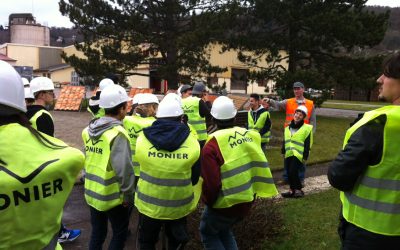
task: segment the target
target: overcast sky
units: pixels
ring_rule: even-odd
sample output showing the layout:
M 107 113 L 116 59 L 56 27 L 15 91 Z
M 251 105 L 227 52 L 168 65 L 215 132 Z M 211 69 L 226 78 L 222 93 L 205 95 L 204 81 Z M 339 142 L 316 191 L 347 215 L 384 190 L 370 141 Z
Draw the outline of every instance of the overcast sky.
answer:
M 0 9 L 0 24 L 4 26 L 8 24 L 8 16 L 13 13 L 31 13 L 35 16 L 38 23 L 45 24 L 49 26 L 64 27 L 72 27 L 72 23 L 70 23 L 68 18 L 60 14 L 58 4 L 58 0 L 2 0 L 1 3 L 2 5 Z M 366 3 L 369 5 L 376 5 L 396 7 L 400 7 L 400 0 L 370 0 Z

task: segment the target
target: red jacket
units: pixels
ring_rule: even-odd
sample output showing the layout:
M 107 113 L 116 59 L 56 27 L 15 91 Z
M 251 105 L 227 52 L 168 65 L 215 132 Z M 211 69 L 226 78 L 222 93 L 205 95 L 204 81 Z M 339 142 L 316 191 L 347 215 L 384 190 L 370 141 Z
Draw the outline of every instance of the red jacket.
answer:
M 202 194 L 202 201 L 211 209 L 226 216 L 233 217 L 244 217 L 251 210 L 252 202 L 238 204 L 228 208 L 223 208 L 219 209 L 211 208 L 217 199 L 222 187 L 221 178 L 220 167 L 223 165 L 224 161 L 223 157 L 219 148 L 219 146 L 215 138 L 213 138 L 208 142 L 206 143 L 202 150 L 201 157 L 201 175 L 203 179 Z

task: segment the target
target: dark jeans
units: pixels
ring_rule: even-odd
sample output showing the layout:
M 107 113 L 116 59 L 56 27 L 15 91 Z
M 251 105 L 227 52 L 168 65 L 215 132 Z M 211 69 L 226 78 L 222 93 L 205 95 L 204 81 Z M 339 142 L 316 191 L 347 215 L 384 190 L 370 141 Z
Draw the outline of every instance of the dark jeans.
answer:
M 89 249 L 94 250 L 102 249 L 103 244 L 107 235 L 108 224 L 108 220 L 110 221 L 113 233 L 111 241 L 108 249 L 123 249 L 124 247 L 127 236 L 129 221 L 129 208 L 119 205 L 107 211 L 99 211 L 92 207 L 90 207 L 92 231 L 89 245 Z
M 292 157 L 285 158 L 285 166 L 287 166 L 288 180 L 289 185 L 291 190 L 301 190 L 302 188 L 301 181 L 299 175 L 299 171 L 300 169 L 303 165 L 304 164 L 298 160 L 295 156 L 290 156 Z
M 242 220 L 242 218 L 236 217 L 229 217 L 219 214 L 206 206 L 204 211 L 201 217 L 200 228 L 201 241 L 202 241 L 204 249 L 209 250 L 221 250 L 225 249 L 228 250 L 234 250 L 238 249 L 235 238 L 231 229 L 234 224 Z
M 189 236 L 187 231 L 186 222 L 186 217 L 174 220 L 164 220 L 154 219 L 147 216 L 143 214 L 139 213 L 139 234 L 138 238 L 139 242 L 140 250 L 154 250 L 158 239 L 161 228 L 164 224 L 166 235 L 168 239 L 168 249 L 174 250 L 179 249 L 183 249 L 185 245 L 189 240 Z
M 379 250 L 400 249 L 400 236 L 389 236 L 373 233 L 348 222 L 341 216 L 338 231 L 342 243 L 341 250 Z M 375 222 L 379 224 L 379 221 Z
M 301 182 L 303 182 L 305 178 L 306 164 L 304 163 L 299 169 L 299 177 Z M 284 167 L 283 176 L 282 176 L 285 181 L 288 182 L 289 182 L 288 177 L 288 167 L 285 162 L 284 165 Z

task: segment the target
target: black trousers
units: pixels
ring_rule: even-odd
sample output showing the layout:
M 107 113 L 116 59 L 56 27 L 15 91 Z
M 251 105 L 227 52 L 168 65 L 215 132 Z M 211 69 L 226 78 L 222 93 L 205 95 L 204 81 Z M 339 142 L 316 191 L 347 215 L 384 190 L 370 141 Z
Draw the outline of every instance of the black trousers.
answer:
M 299 159 L 294 156 L 289 156 L 291 157 L 285 158 L 285 166 L 287 166 L 288 174 L 288 180 L 290 188 L 290 189 L 295 190 L 301 190 L 302 188 L 301 181 L 299 176 L 299 172 L 303 165 L 303 164 Z
M 129 208 L 119 205 L 107 211 L 99 211 L 94 208 L 90 206 L 91 220 L 92 231 L 89 246 L 89 250 L 96 250 L 101 249 L 107 235 L 108 224 L 108 220 L 110 221 L 113 233 L 111 241 L 108 249 L 119 250 L 123 250 L 127 236 L 128 231 L 129 219 Z
M 340 214 L 340 219 L 338 231 L 342 244 L 341 249 L 344 250 L 392 250 L 400 249 L 400 236 L 389 236 L 373 233 L 348 222 Z M 375 222 L 379 224 L 379 221 Z
M 186 225 L 186 217 L 181 218 L 176 220 L 160 220 L 151 218 L 143 214 L 139 213 L 139 239 L 140 250 L 154 250 L 157 243 L 160 231 L 162 226 L 164 225 L 167 238 L 168 238 L 168 249 L 172 250 L 179 249 L 183 249 L 185 244 L 189 241 L 189 238 Z

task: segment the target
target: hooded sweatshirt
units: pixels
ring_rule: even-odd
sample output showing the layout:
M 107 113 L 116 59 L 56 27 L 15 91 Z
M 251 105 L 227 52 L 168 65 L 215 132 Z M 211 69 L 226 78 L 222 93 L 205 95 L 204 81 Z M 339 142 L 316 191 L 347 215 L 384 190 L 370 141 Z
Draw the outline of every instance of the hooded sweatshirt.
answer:
M 188 126 L 178 121 L 171 120 L 165 119 L 158 119 L 149 127 L 143 129 L 143 132 L 146 137 L 153 145 L 157 150 L 166 150 L 170 152 L 177 150 L 185 141 L 190 134 L 190 130 Z M 192 166 L 192 175 L 191 177 L 193 186 L 197 183 L 200 175 L 200 159 Z
M 113 168 L 117 178 L 120 185 L 120 189 L 124 194 L 124 201 L 133 206 L 135 176 L 133 170 L 133 166 L 131 156 L 131 151 L 129 141 L 124 135 L 120 134 L 116 136 L 111 145 L 110 159 L 111 167 Z M 122 122 L 116 119 L 111 117 L 106 116 L 97 119 L 93 119 L 90 123 L 88 127 L 88 132 L 89 136 L 93 139 L 97 139 L 106 131 L 116 126 L 123 126 Z

